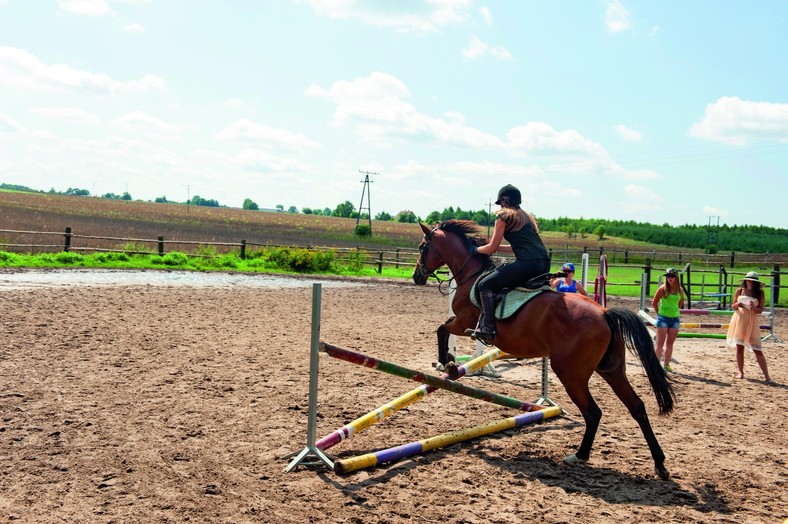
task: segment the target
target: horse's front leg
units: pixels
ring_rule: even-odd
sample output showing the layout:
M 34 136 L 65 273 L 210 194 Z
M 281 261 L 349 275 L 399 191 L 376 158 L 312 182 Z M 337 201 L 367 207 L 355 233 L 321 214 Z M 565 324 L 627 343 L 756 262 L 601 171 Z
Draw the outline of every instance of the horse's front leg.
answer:
M 455 317 L 450 317 L 445 323 L 439 326 L 436 332 L 438 343 L 438 361 L 444 367 L 451 362 L 454 362 L 455 355 L 449 352 L 449 339 L 451 334 L 447 325 L 449 323 L 454 321 Z

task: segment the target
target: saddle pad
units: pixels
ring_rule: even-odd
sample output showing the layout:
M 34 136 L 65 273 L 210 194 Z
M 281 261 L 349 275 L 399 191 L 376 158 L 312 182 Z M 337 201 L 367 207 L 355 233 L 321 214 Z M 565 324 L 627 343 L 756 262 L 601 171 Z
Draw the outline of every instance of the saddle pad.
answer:
M 539 288 L 530 289 L 519 287 L 508 289 L 498 294 L 496 302 L 495 315 L 495 319 L 502 320 L 508 318 L 513 315 L 529 301 L 533 298 L 542 293 L 548 291 L 554 291 L 549 285 L 545 285 Z M 475 284 L 470 296 L 472 302 L 475 306 L 480 307 L 475 291 Z
M 535 290 L 522 288 L 513 288 L 504 293 L 501 299 L 497 304 L 495 310 L 495 315 L 496 319 L 500 320 L 508 318 L 513 315 L 523 307 L 531 299 L 544 292 L 554 291 L 547 285 Z

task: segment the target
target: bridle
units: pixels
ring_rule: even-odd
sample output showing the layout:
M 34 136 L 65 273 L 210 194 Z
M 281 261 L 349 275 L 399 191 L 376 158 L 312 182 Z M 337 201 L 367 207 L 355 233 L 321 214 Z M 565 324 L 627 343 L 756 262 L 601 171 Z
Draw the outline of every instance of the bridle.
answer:
M 417 266 L 420 273 L 427 278 L 433 277 L 439 282 L 439 290 L 442 294 L 447 295 L 452 291 L 444 292 L 443 285 L 447 283 L 451 288 L 451 282 L 456 281 L 455 287 L 458 287 L 482 272 L 484 268 L 478 270 L 469 274 L 459 281 L 456 280 L 462 273 L 468 263 L 473 257 L 469 252 L 468 256 L 461 266 L 459 270 L 448 279 L 441 279 L 436 273 L 437 268 L 431 271 L 427 269 L 423 262 L 430 248 L 432 248 L 431 239 L 438 227 L 434 227 L 430 232 L 425 234 L 424 238 L 424 242 L 419 248 L 420 255 Z M 445 264 L 445 259 L 441 258 Z

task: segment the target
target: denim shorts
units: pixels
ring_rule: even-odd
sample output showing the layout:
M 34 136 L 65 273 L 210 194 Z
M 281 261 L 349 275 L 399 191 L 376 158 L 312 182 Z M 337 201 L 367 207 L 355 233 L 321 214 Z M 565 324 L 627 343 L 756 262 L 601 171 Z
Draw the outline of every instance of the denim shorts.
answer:
M 668 317 L 661 315 L 657 315 L 656 326 L 658 328 L 679 329 L 680 325 L 680 317 Z

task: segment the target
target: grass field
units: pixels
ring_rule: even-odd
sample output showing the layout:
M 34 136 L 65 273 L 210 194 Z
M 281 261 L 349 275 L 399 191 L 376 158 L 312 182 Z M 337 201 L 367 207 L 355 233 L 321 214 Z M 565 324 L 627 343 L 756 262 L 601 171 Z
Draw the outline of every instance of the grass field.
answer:
M 20 253 L 0 258 L 0 265 L 22 267 L 162 267 L 161 258 L 156 256 L 110 257 L 103 253 L 72 253 L 57 255 L 65 227 L 71 227 L 75 234 L 95 238 L 74 240 L 75 247 L 81 241 L 95 247 L 121 251 L 136 250 L 156 252 L 155 239 L 161 236 L 170 241 L 217 243 L 232 243 L 236 246 L 212 251 L 220 256 L 212 261 L 205 257 L 184 257 L 164 267 L 196 270 L 287 271 L 267 264 L 251 265 L 237 257 L 237 244 L 242 238 L 252 246 L 321 246 L 339 248 L 361 248 L 370 252 L 398 247 L 413 249 L 421 242 L 422 233 L 417 224 L 373 221 L 373 238 L 354 237 L 355 219 L 298 214 L 249 211 L 233 208 L 214 208 L 103 199 L 97 198 L 0 191 L 0 230 L 53 232 L 47 241 L 54 247 L 32 256 Z M 639 296 L 643 256 L 654 257 L 654 267 L 674 266 L 681 269 L 691 261 L 693 293 L 700 292 L 701 282 L 705 292 L 715 292 L 719 283 L 719 261 L 711 261 L 700 251 L 653 245 L 617 238 L 569 238 L 564 233 L 546 232 L 542 236 L 551 253 L 557 270 L 564 260 L 580 263 L 580 254 L 585 250 L 590 254 L 589 289 L 592 293 L 600 249 L 606 253 L 610 264 L 608 294 L 622 296 Z M 729 270 L 735 281 L 751 269 L 767 276 L 772 269 L 768 264 L 744 262 Z M 340 263 L 332 272 L 339 274 L 379 275 L 371 264 L 351 269 Z M 0 245 L 31 242 L 31 234 L 0 232 Z M 412 268 L 396 268 L 384 266 L 382 277 L 409 278 Z M 168 252 L 188 253 L 207 249 L 202 245 L 176 245 L 168 246 Z M 479 227 L 479 235 L 486 236 L 486 228 Z M 652 281 L 659 275 L 655 269 Z M 788 302 L 781 296 L 781 305 Z

